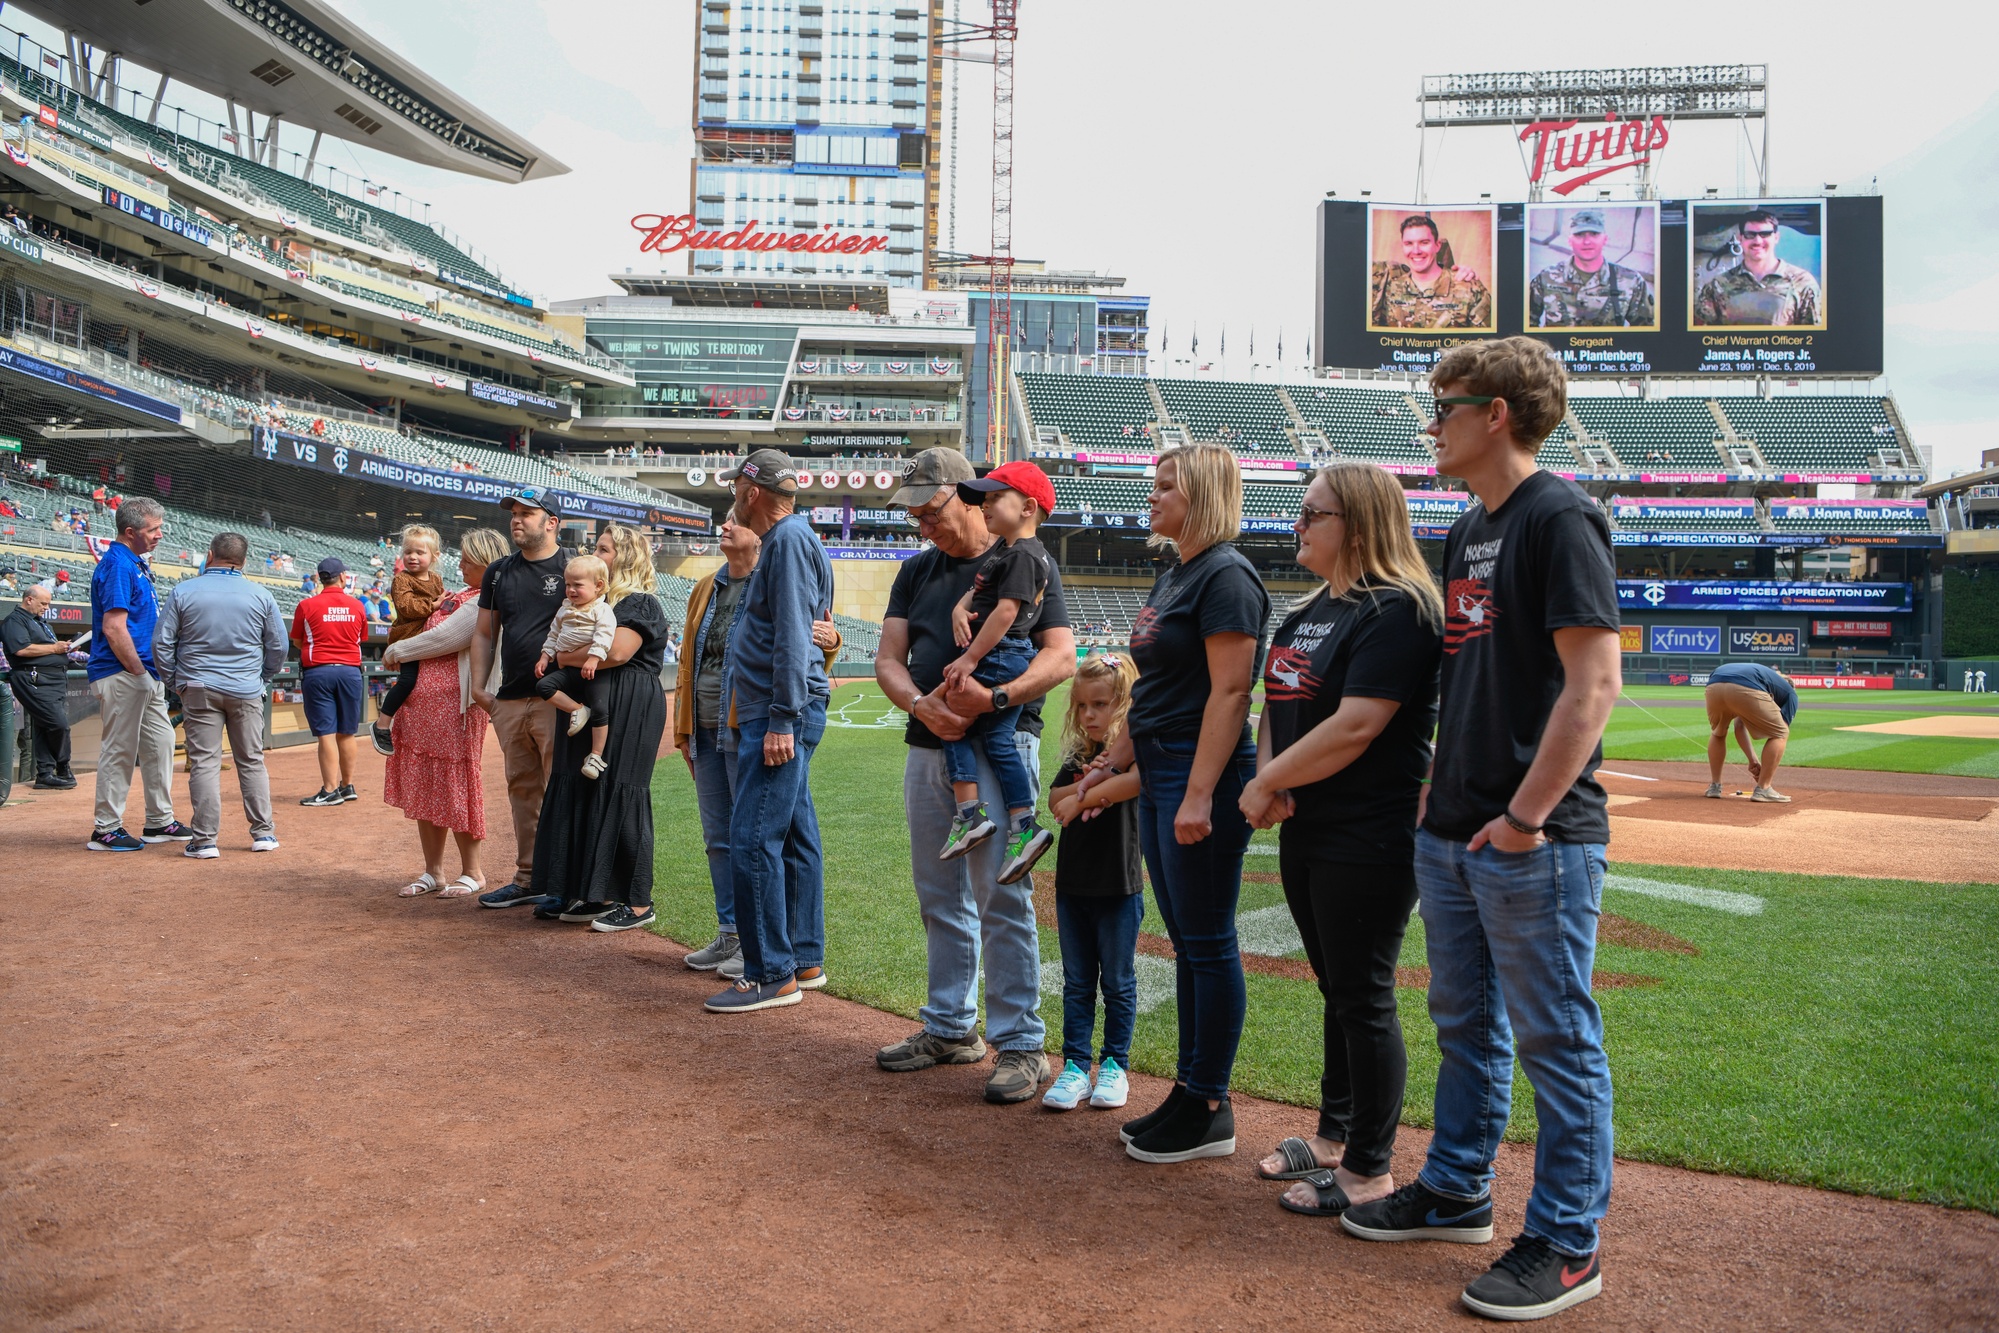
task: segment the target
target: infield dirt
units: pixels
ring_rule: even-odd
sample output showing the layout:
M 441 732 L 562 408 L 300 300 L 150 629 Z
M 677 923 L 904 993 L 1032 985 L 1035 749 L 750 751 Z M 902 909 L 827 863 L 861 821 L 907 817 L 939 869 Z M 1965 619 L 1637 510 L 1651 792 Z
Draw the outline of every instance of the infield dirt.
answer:
M 944 1327 L 1473 1328 L 1455 1296 L 1502 1248 L 1366 1244 L 1276 1207 L 1278 1187 L 1251 1178 L 1256 1156 L 1313 1121 L 1309 1111 L 1238 1099 L 1238 1156 L 1184 1167 L 1143 1167 L 1121 1154 L 1114 1113 L 983 1105 L 983 1066 L 882 1075 L 871 1052 L 911 1031 L 910 1022 L 816 993 L 787 1011 L 723 1019 L 698 1007 L 716 983 L 683 968 L 680 947 L 641 931 L 609 936 L 458 902 L 394 897 L 415 868 L 410 827 L 379 803 L 379 769 L 365 764 L 362 803 L 311 811 L 289 803 L 316 785 L 307 751 L 274 754 L 282 851 L 249 855 L 237 809 L 227 809 L 221 861 L 186 861 L 172 844 L 125 856 L 86 855 L 90 792 L 43 793 L 4 812 L 5 1128 L 0 1134 L 0 1323 L 9 1329 L 300 1328 Z M 1572 1329 L 1987 1328 L 1999 1322 L 1999 1218 L 1620 1162 L 1605 1240 L 1605 1296 L 1561 1318 Z M 1532 1154 L 1507 1144 L 1496 1190 L 1502 1239 L 1518 1229 Z M 497 761 L 488 770 L 495 852 L 509 840 Z M 1404 1129 L 1395 1168 L 1413 1173 L 1428 1136 Z M 1138 1078 L 1132 1112 L 1150 1108 L 1164 1085 Z

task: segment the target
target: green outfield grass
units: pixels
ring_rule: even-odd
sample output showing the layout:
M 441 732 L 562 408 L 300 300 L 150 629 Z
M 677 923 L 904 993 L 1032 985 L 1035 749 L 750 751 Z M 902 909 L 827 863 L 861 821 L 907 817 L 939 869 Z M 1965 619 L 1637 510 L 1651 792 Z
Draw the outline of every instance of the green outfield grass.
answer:
M 1604 944 L 1598 969 L 1656 979 L 1655 985 L 1600 990 L 1616 1088 L 1617 1153 L 1627 1158 L 1999 1212 L 1999 1048 L 1999 887 L 1615 865 L 1605 908 L 1690 943 L 1700 955 Z M 833 708 L 848 725 L 831 728 L 815 762 L 814 789 L 827 851 L 828 968 L 832 993 L 910 1017 L 924 1000 L 924 942 L 910 883 L 908 838 L 899 795 L 904 752 L 896 716 L 870 684 L 837 690 Z M 1316 1106 L 1320 1035 L 1319 996 L 1309 983 L 1251 974 L 1249 1018 L 1235 1080 L 1243 1091 L 1306 1107 Z M 715 925 L 691 781 L 679 760 L 659 765 L 657 906 L 663 932 L 685 943 L 705 943 Z M 1147 1073 L 1170 1073 L 1175 1041 L 1169 965 L 1141 958 L 1142 1004 L 1132 1062 Z M 1438 1057 L 1420 991 L 1399 996 L 1411 1060 L 1406 1122 L 1428 1124 Z M 1053 921 L 1040 922 L 1049 1050 L 1060 1045 L 1059 954 Z M 1241 907 L 1266 942 L 1287 920 L 1276 883 L 1247 883 Z M 1682 900 L 1712 890 L 1762 899 L 1760 912 L 1742 916 L 1656 895 L 1662 883 Z M 1533 1100 L 1521 1078 L 1509 1137 L 1532 1138 Z M 1424 964 L 1421 922 L 1412 920 L 1404 965 Z M 1272 875 L 1277 859 L 1266 852 L 1249 858 L 1252 875 Z M 1158 912 L 1148 903 L 1147 931 L 1160 931 Z M 1300 1109 L 1297 1130 L 1309 1131 L 1312 1112 Z M 1256 847 L 1274 849 L 1274 834 L 1257 834 Z M 1053 773 L 1052 735 L 1043 757 Z
M 1990 715 L 1999 710 L 1999 695 L 1969 695 L 1944 691 L 1857 691 L 1800 689 L 1800 705 L 1781 764 L 1793 767 L 1825 767 L 1999 778 L 1999 740 L 1946 737 L 1920 737 L 1840 730 L 1845 727 L 1944 714 Z M 1627 686 L 1611 717 L 1604 739 L 1605 759 L 1705 761 L 1707 728 L 1699 689 L 1667 686 Z M 1731 764 L 1741 761 L 1740 749 L 1731 742 Z

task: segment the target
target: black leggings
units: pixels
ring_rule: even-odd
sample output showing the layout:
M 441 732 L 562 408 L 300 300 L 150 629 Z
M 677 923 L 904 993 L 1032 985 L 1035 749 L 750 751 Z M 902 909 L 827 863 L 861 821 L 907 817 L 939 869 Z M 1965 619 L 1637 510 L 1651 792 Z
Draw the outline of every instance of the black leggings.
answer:
M 385 693 L 378 705 L 378 717 L 383 718 L 392 717 L 405 701 L 416 685 L 421 664 L 418 660 L 401 663 L 395 684 Z
M 600 664 L 598 679 L 584 679 L 580 667 L 551 666 L 537 682 L 535 688 L 537 695 L 544 700 L 549 699 L 557 692 L 565 693 L 574 701 L 590 709 L 589 727 L 607 726 L 609 721 L 603 690 L 600 683 L 602 669 Z
M 1297 849 L 1298 839 L 1280 835 L 1280 869 L 1285 895 L 1324 999 L 1324 1051 L 1318 1136 L 1345 1144 L 1343 1164 L 1356 1175 L 1375 1176 L 1388 1172 L 1406 1085 L 1407 1057 L 1395 1001 L 1395 969 L 1409 917 L 1418 897 L 1412 865 L 1354 865 L 1318 860 Z

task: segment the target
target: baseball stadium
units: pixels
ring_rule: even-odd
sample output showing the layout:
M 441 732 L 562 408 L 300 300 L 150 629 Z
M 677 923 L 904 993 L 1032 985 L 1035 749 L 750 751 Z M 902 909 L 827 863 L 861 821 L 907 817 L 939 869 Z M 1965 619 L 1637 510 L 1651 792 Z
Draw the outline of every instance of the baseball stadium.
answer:
M 597 160 L 581 120 L 541 120 L 531 87 L 499 117 L 449 86 L 459 67 L 319 0 L 22 1 L 0 11 L 0 843 L 13 1019 L 0 1173 L 0 1327 L 1462 1327 L 1473 1317 L 1560 1317 L 1579 1329 L 1999 1327 L 1999 446 L 1945 467 L 1888 370 L 1893 190 L 1790 187 L 1770 178 L 1770 68 L 1756 63 L 1434 76 L 1414 66 L 1421 144 L 1414 190 L 1350 189 L 1335 150 L 1309 168 L 1335 182 L 1312 195 L 1311 246 L 1264 255 L 1256 278 L 1310 295 L 1303 360 L 1203 359 L 1112 228 L 1096 270 L 1014 255 L 1015 104 L 1039 45 L 1081 40 L 1014 0 L 672 0 L 670 87 L 692 156 L 609 246 L 548 231 L 599 279 L 556 296 L 496 234 L 511 200 Z M 1304 560 L 1329 475 L 1362 468 L 1407 517 L 1406 539 L 1442 595 L 1444 653 L 1505 623 L 1504 603 L 1451 564 L 1504 508 L 1450 471 L 1447 429 L 1506 400 L 1441 367 L 1516 344 L 1566 380 L 1528 469 L 1600 534 L 1599 618 L 1614 635 L 1583 980 L 1615 1089 L 1598 1251 L 1563 1248 L 1537 1202 L 1576 1112 L 1541 1083 L 1523 995 L 1498 1014 L 1502 1075 L 1481 1244 L 1372 1244 L 1323 1140 L 1339 982 L 1301 922 L 1290 822 L 1243 825 L 1233 912 L 1216 926 L 1240 956 L 1229 1151 L 1141 1155 L 1157 1126 L 1124 1120 L 1189 1103 L 1196 934 L 1134 850 L 1127 938 L 1129 1110 L 1089 1084 L 1094 990 L 1081 1009 L 1084 1086 L 1059 1103 L 1078 1002 L 1064 992 L 1077 947 L 1055 800 L 1109 790 L 1120 763 L 1058 740 L 1148 648 L 1197 556 L 1176 560 L 1161 496 L 1221 450 L 1241 520 L 1231 543 L 1256 608 L 1248 727 L 1273 727 L 1296 680 L 1262 655 L 1329 590 Z M 1048 568 L 1005 607 L 1035 608 L 1032 667 L 966 678 L 1005 717 L 1055 839 L 998 877 L 940 859 L 918 813 L 926 755 L 957 765 L 911 634 L 955 635 L 967 673 L 986 634 L 913 588 L 959 556 L 938 507 L 963 503 L 982 540 L 1021 495 Z M 1435 1195 L 1455 1072 L 1441 964 L 1453 947 L 1421 909 L 1390 931 L 1381 1022 L 1400 1026 L 1407 1084 L 1387 1133 L 1401 1197 Z M 822 683 L 824 735 L 716 754 L 760 670 Z M 251 698 L 196 681 L 191 658 L 234 631 L 201 618 L 216 584 L 264 623 L 248 634 Z M 1492 1311 L 1473 1292 L 1551 1246 L 1565 1289 L 1587 1258 L 1587 1300 Z M 1439 144 L 1485 133 L 1526 177 L 1511 195 L 1456 191 Z M 1739 190 L 1676 185 L 1668 140 L 1733 135 Z M 810 909 L 771 925 L 742 861 L 823 882 Z M 496 626 L 545 574 L 536 635 L 563 608 L 535 659 Z M 797 939 L 794 981 L 764 1008 L 771 932 Z M 353 605 L 353 659 L 327 657 L 327 599 Z M 417 197 L 489 186 L 483 221 Z M 958 839 L 965 779 L 939 776 L 933 800 Z M 1552 702 L 1575 666 L 1513 683 Z M 975 1030 L 939 1019 L 951 973 Z M 429 709 L 449 722 L 448 762 L 427 746 Z

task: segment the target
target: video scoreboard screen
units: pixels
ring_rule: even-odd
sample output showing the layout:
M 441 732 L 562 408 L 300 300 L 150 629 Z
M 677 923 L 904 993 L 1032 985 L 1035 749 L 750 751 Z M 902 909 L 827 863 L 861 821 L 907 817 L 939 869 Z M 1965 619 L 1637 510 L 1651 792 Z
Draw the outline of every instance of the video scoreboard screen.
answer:
M 1527 333 L 1548 341 L 1577 375 L 1867 375 L 1883 369 L 1882 204 L 1879 196 L 1798 200 L 1685 200 L 1422 206 L 1327 200 L 1320 205 L 1316 328 L 1319 365 L 1424 374 L 1446 350 L 1462 342 Z

